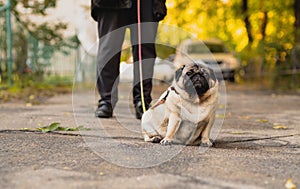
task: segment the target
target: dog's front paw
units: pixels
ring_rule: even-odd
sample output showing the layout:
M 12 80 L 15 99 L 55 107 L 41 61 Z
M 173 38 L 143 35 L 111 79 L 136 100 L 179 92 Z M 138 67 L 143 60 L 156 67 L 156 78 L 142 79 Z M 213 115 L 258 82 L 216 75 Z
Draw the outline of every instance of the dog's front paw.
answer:
M 210 147 L 214 146 L 214 144 L 212 140 L 208 139 L 209 140 L 202 140 L 200 146 L 203 147 Z
M 159 142 L 161 143 L 159 144 L 166 145 L 171 145 L 172 144 L 172 140 L 170 139 L 165 138 Z
M 154 137 L 153 137 L 149 140 L 153 143 L 160 143 L 161 142 L 161 138 L 156 136 Z

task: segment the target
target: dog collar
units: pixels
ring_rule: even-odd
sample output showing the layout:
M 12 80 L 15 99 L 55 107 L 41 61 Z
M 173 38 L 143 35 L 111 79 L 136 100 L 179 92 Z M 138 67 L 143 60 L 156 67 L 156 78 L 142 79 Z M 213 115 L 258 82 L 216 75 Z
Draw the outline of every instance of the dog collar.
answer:
M 171 86 L 170 89 L 171 90 L 175 92 L 177 94 L 179 94 L 176 90 L 174 86 Z
M 164 103 L 165 103 L 166 100 L 170 92 L 170 91 L 174 91 L 177 95 L 180 94 L 176 91 L 175 87 L 171 86 L 167 91 L 166 95 L 158 101 L 152 106 L 151 105 L 151 109 L 153 109 L 158 106 Z
M 171 86 L 167 92 L 167 93 L 162 99 L 164 102 L 166 100 L 170 92 L 170 91 L 174 91 L 177 95 L 180 94 L 176 91 L 175 87 Z

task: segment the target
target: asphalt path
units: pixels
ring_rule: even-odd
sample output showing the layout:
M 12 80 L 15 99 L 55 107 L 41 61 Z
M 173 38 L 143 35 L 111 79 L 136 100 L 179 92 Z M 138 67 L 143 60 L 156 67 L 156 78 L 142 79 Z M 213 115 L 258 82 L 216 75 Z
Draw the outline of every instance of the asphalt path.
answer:
M 140 121 L 135 119 L 132 104 L 130 85 L 121 84 L 119 101 L 114 113 L 114 117 L 110 119 L 96 119 L 93 114 L 97 98 L 93 89 L 87 90 L 76 89 L 72 94 L 59 95 L 51 98 L 39 105 L 34 105 L 22 102 L 8 102 L 0 105 L 0 184 L 3 189 L 16 188 L 20 189 L 35 188 L 55 189 L 80 188 L 210 188 L 286 188 L 286 183 L 300 186 L 300 108 L 300 96 L 296 94 L 279 94 L 271 91 L 257 90 L 229 86 L 223 94 L 225 101 L 221 102 L 217 114 L 217 123 L 212 134 L 215 141 L 215 147 L 209 148 L 201 148 L 197 146 L 185 146 L 179 145 L 163 146 L 159 144 L 144 143 L 141 133 Z M 84 130 L 78 131 L 59 131 L 43 133 L 35 128 L 49 125 L 58 121 L 63 128 L 75 128 L 81 125 Z M 153 94 L 155 100 L 167 86 L 161 84 L 155 86 Z M 292 178 L 292 182 L 287 181 Z

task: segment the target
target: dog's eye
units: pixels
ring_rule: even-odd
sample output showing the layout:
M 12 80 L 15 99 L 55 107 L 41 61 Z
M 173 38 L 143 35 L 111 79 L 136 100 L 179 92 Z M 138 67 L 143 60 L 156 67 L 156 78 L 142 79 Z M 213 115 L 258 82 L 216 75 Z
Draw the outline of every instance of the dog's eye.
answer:
M 192 75 L 193 73 L 190 71 L 189 71 L 185 74 L 188 76 Z

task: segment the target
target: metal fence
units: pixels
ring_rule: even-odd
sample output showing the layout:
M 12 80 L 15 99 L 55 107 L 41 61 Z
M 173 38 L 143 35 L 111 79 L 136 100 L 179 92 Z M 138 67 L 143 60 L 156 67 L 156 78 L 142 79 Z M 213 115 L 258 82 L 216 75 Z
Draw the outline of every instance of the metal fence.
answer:
M 24 73 L 28 75 L 32 74 L 41 73 L 44 79 L 57 77 L 66 78 L 69 82 L 73 80 L 76 66 L 83 58 L 78 47 L 71 47 L 67 45 L 59 48 L 50 46 L 41 41 L 37 40 L 11 13 L 10 8 L 10 0 L 6 2 L 9 2 L 0 8 L 0 87 L 9 87 L 16 81 L 20 79 L 19 75 Z M 78 74 L 82 74 L 82 71 L 78 70 Z M 61 83 L 63 80 L 59 80 Z
M 8 74 L 6 73 L 4 73 L 6 69 L 7 65 L 7 58 L 6 53 L 7 55 L 6 48 L 6 29 L 5 24 L 6 26 L 5 17 L 5 11 L 1 11 L 0 14 L 0 47 L 0 79 L 2 82 L 4 78 L 4 74 Z
M 6 79 L 8 81 L 8 85 L 12 85 L 12 43 L 11 22 L 11 14 L 10 10 L 11 4 L 11 0 L 8 0 L 6 4 L 4 6 L 0 7 L 0 22 L 2 27 L 0 33 L 0 83 L 1 81 Z

